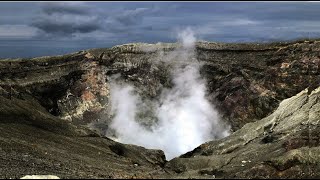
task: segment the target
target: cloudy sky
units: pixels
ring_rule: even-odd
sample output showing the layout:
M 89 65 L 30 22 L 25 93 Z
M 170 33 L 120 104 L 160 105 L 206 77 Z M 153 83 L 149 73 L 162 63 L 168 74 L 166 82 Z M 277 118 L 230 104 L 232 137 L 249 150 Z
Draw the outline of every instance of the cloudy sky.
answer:
M 61 54 L 89 48 L 102 47 L 109 47 L 119 44 L 134 42 L 146 42 L 150 43 L 163 42 L 176 42 L 176 33 L 189 26 L 195 32 L 198 39 L 209 41 L 228 42 L 249 42 L 256 41 L 263 42 L 285 40 L 290 40 L 303 37 L 320 37 L 320 2 L 0 2 L 0 57 L 31 56 Z

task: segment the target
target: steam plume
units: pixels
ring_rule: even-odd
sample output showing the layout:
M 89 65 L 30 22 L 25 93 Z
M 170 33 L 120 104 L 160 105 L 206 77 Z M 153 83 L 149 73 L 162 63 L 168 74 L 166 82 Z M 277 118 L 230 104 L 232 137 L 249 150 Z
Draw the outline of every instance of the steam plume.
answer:
M 134 87 L 128 84 L 123 84 L 113 81 L 111 83 L 111 105 L 115 116 L 110 126 L 116 131 L 118 142 L 134 144 L 154 149 L 162 149 L 165 153 L 168 160 L 192 150 L 201 144 L 207 141 L 227 136 L 229 128 L 220 122 L 218 114 L 211 103 L 206 98 L 206 84 L 205 80 L 201 78 L 199 71 L 201 64 L 196 60 L 194 51 L 196 39 L 191 29 L 187 29 L 178 34 L 178 41 L 181 43 L 182 47 L 166 55 L 160 55 L 157 59 L 164 62 L 173 64 L 173 68 L 171 74 L 173 78 L 173 88 L 163 90 L 160 96 L 160 101 L 154 102 L 155 106 L 154 114 L 159 121 L 149 129 L 139 124 L 139 120 L 136 115 L 141 109 L 143 103 L 139 95 L 134 93 Z

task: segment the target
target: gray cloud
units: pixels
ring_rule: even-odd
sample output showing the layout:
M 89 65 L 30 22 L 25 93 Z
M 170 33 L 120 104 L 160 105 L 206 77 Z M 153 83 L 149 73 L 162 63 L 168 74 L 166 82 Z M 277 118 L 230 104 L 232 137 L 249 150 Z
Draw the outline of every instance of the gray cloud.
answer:
M 178 28 L 192 27 L 204 40 L 213 41 L 220 39 L 228 41 L 241 41 L 245 39 L 249 41 L 256 39 L 290 39 L 305 36 L 317 36 L 320 32 L 318 23 L 320 19 L 320 3 L 296 2 L 181 2 L 137 2 L 133 3 L 125 2 L 47 2 L 36 3 L 2 3 L 0 7 L 0 27 L 2 24 L 2 32 L 6 32 L 11 27 L 31 26 L 30 31 L 38 33 L 37 38 L 65 38 L 63 39 L 74 38 L 88 37 L 103 39 L 103 35 L 108 41 L 112 36 L 115 40 L 131 42 L 132 40 L 148 42 L 175 39 L 169 36 L 171 32 Z M 15 34 L 22 33 L 21 31 L 15 31 Z M 30 33 L 34 38 L 34 33 Z M 1 33 L 5 35 L 9 33 Z
M 101 8 L 93 9 L 95 7 L 82 3 L 61 3 L 56 2 L 52 3 L 41 3 L 41 16 L 37 16 L 31 21 L 30 25 L 41 30 L 37 37 L 53 37 L 57 36 L 58 38 L 75 37 L 83 37 L 82 34 L 100 31 L 107 33 L 113 33 L 115 37 L 123 37 L 133 36 L 137 30 L 150 30 L 151 26 L 143 25 L 143 19 L 147 16 L 157 12 L 160 10 L 153 6 L 149 8 L 143 7 L 139 8 L 123 9 L 124 8 L 110 10 Z M 121 11 L 121 13 L 117 12 Z
M 84 4 L 75 3 L 67 2 L 69 3 L 63 2 L 46 2 L 42 4 L 42 11 L 46 14 L 50 15 L 55 13 L 70 14 L 81 15 L 85 15 L 90 14 L 90 10 L 88 6 Z
M 42 36 L 47 37 L 53 37 L 57 36 L 59 38 L 68 38 L 73 37 L 73 33 L 88 33 L 102 29 L 101 21 L 100 17 L 95 15 L 91 13 L 92 11 L 91 7 L 86 4 L 82 3 L 74 2 L 47 2 L 45 3 L 41 3 L 41 10 L 42 14 L 32 19 L 30 25 L 37 28 L 42 31 L 38 34 L 38 38 Z
M 60 50 L 64 43 L 58 43 L 54 40 L 61 40 L 65 42 L 74 42 L 69 45 L 73 50 L 100 47 L 109 47 L 115 45 L 133 42 L 145 42 L 149 43 L 164 42 L 176 42 L 175 34 L 176 30 L 191 27 L 196 33 L 199 39 L 207 41 L 234 42 L 250 42 L 255 41 L 262 42 L 290 40 L 309 37 L 320 38 L 320 2 L 314 2 L 192 2 L 48 2 L 0 2 L 0 40 L 14 40 L 11 45 L 19 46 L 18 40 L 40 40 Z M 12 46 L 0 49 L 0 54 L 15 55 L 22 49 L 13 50 Z M 55 54 L 54 48 L 42 49 Z M 33 51 L 24 45 L 24 52 Z M 42 48 L 44 44 L 38 43 L 38 48 Z
M 44 19 L 32 23 L 33 26 L 38 28 L 47 33 L 59 35 L 65 35 L 74 33 L 78 32 L 83 33 L 87 33 L 100 29 L 100 26 L 94 23 L 90 23 L 90 22 L 87 23 L 75 24 L 71 22 L 63 22 L 47 21 Z
M 128 10 L 120 14 L 115 16 L 115 19 L 121 23 L 127 26 L 136 25 L 141 23 L 144 16 L 149 9 L 147 8 L 139 8 L 132 10 Z
M 275 4 L 264 2 L 266 3 L 255 4 L 251 6 L 251 8 L 253 12 L 248 13 L 248 16 L 251 16 L 253 19 L 265 21 L 267 20 L 276 21 L 281 22 L 279 21 L 284 21 L 291 20 L 298 21 L 311 20 L 318 21 L 320 16 L 319 6 L 320 4 L 314 4 L 306 2 L 286 2 L 278 3 L 277 7 Z

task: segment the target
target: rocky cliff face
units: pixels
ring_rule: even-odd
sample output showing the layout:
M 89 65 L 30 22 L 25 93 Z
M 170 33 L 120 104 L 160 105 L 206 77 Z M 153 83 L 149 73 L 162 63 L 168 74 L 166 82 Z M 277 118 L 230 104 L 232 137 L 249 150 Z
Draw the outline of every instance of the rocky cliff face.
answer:
M 160 54 L 166 54 L 178 47 L 180 44 L 128 44 L 106 49 L 93 49 L 62 56 L 36 58 L 32 59 L 8 59 L 0 60 L 0 96 L 1 104 L 0 111 L 1 121 L 0 156 L 3 161 L 1 177 L 18 177 L 31 173 L 53 174 L 63 177 L 170 177 L 244 177 L 319 177 L 319 154 L 318 150 L 319 142 L 319 89 L 315 89 L 320 85 L 320 41 L 311 40 L 288 43 L 256 44 L 229 44 L 202 42 L 196 44 L 197 59 L 202 63 L 201 75 L 208 81 L 208 97 L 218 109 L 226 122 L 230 123 L 235 132 L 229 137 L 202 145 L 193 151 L 171 161 L 166 162 L 162 151 L 148 150 L 141 147 L 120 144 L 98 136 L 104 131 L 110 120 L 109 78 L 116 74 L 136 86 L 141 97 L 157 98 L 162 88 L 172 86 L 171 78 L 168 70 L 170 65 L 155 63 Z M 88 126 L 97 132 L 89 131 Z M 24 170 L 18 173 L 22 166 Z
M 153 98 L 157 96 L 163 87 L 170 87 L 171 81 L 167 65 L 154 63 L 159 54 L 166 54 L 180 45 L 176 44 L 160 44 L 130 44 L 118 46 L 108 49 L 95 49 L 58 57 L 44 57 L 31 59 L 1 60 L 0 71 L 0 83 L 1 87 L 12 94 L 25 92 L 36 97 L 45 108 L 53 115 L 84 125 L 101 119 L 98 113 L 103 113 L 108 107 L 109 90 L 107 78 L 114 74 L 120 74 L 123 78 L 132 83 L 139 89 L 141 95 Z M 258 44 L 227 44 L 200 42 L 196 44 L 197 59 L 204 64 L 201 73 L 208 82 L 208 96 L 224 116 L 225 120 L 231 123 L 233 130 L 237 130 L 245 124 L 265 117 L 274 111 L 281 100 L 291 97 L 309 86 L 317 86 L 320 82 L 319 70 L 320 66 L 320 41 L 313 40 L 290 43 Z

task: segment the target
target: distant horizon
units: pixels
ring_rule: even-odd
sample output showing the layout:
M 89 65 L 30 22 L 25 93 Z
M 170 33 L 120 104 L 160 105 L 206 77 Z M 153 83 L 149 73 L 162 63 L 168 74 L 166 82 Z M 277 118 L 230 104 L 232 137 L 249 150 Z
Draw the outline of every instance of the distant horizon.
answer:
M 102 44 L 94 46 L 88 45 L 87 44 L 82 46 L 78 44 L 76 46 L 72 46 L 72 44 L 67 45 L 66 43 L 62 45 L 66 47 L 54 46 L 57 44 L 46 46 L 42 46 L 42 44 L 30 45 L 21 44 L 19 45 L 15 44 L 7 45 L 1 42 L 35 42 L 37 41 L 47 43 L 53 40 L 38 40 L 33 39 L 25 40 L 4 40 L 0 39 L 0 59 L 5 59 L 28 58 L 32 58 L 46 56 L 56 56 L 69 54 L 91 49 L 106 48 L 111 48 L 115 46 L 120 45 L 136 43 L 146 43 L 150 44 L 165 43 L 175 43 L 178 41 L 166 42 L 128 42 L 117 44 L 105 44 L 107 45 Z M 320 37 L 315 37 L 311 38 L 305 37 L 297 37 L 299 38 L 294 38 L 286 40 L 280 40 L 282 39 L 277 40 L 263 41 L 248 41 L 230 42 L 216 41 L 198 40 L 195 42 L 214 42 L 218 43 L 237 44 L 260 44 L 283 43 L 287 43 L 300 41 L 311 40 L 320 40 Z M 66 40 L 54 40 L 56 42 L 71 42 Z M 81 42 L 80 40 L 72 42 Z M 88 41 L 82 41 L 84 43 Z

